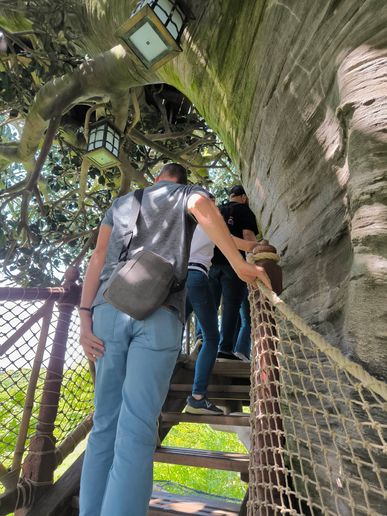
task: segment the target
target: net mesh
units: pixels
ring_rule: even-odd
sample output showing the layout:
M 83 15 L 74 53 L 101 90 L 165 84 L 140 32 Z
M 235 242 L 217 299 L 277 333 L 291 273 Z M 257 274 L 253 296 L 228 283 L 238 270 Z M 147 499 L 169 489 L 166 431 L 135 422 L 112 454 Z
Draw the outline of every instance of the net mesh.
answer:
M 386 385 L 370 376 L 358 365 L 349 360 L 312 330 L 276 296 L 264 287 L 250 289 L 253 345 L 252 354 L 251 416 L 252 438 L 248 511 L 249 515 L 289 514 L 336 515 L 385 515 L 387 504 L 387 390 Z
M 58 322 L 59 310 L 53 299 L 39 300 L 8 299 L 0 301 L 0 461 L 0 493 L 14 486 L 24 460 L 28 454 L 32 437 L 39 422 L 39 416 L 44 385 L 50 362 L 53 358 L 63 364 L 63 378 L 58 375 L 57 382 L 61 383 L 60 397 L 53 435 L 56 446 L 62 444 L 64 440 L 92 411 L 93 386 L 87 362 L 82 354 L 78 341 L 78 315 L 76 311 L 72 312 L 64 360 L 59 357 L 52 357 L 52 349 Z

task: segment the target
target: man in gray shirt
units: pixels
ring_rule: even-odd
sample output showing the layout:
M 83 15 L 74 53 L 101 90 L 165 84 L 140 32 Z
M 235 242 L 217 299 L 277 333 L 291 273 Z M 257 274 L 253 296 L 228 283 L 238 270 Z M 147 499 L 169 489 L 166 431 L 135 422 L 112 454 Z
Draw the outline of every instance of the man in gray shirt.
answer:
M 143 321 L 138 321 L 105 302 L 102 293 L 121 253 L 134 194 L 130 194 L 115 200 L 102 222 L 95 251 L 92 256 L 85 276 L 80 309 L 80 341 L 88 358 L 96 363 L 95 411 L 82 472 L 80 496 L 80 516 L 146 516 L 152 489 L 152 470 L 157 428 L 157 420 L 168 391 L 170 380 L 180 347 L 184 310 L 185 291 L 170 294 L 164 305 Z M 219 211 L 209 199 L 207 191 L 197 186 L 187 186 L 187 176 L 184 168 L 176 163 L 163 166 L 154 186 L 145 189 L 136 231 L 131 242 L 129 256 L 143 249 L 151 250 L 161 255 L 173 264 L 177 281 L 186 278 L 190 244 L 197 221 L 228 259 L 242 281 L 252 282 L 257 277 L 270 287 L 270 282 L 262 268 L 245 262 L 236 247 Z

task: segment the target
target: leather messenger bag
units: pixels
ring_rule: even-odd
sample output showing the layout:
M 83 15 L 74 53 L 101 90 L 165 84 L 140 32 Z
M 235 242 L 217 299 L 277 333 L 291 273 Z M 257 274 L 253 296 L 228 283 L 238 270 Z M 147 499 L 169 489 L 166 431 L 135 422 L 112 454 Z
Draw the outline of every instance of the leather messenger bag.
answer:
M 172 264 L 158 254 L 148 250 L 140 251 L 127 260 L 129 248 L 140 211 L 143 192 L 143 189 L 134 191 L 134 207 L 131 213 L 131 222 L 128 226 L 132 228 L 127 237 L 128 241 L 120 253 L 119 262 L 108 281 L 106 288 L 103 294 L 105 300 L 116 308 L 126 313 L 137 320 L 144 320 L 163 304 L 171 292 L 176 292 L 184 288 L 185 281 L 180 283 L 176 281 Z

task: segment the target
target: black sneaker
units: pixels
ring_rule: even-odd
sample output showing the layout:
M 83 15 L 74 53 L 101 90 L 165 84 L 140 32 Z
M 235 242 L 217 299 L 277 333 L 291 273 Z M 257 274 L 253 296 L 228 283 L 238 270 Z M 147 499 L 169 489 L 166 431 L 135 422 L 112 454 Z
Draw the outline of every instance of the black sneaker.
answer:
M 196 399 L 192 396 L 187 396 L 187 404 L 185 408 L 185 413 L 208 415 L 208 414 L 217 415 L 224 415 L 223 411 L 218 407 L 212 403 L 205 397 L 199 400 Z
M 240 358 L 233 353 L 231 352 L 227 352 L 219 351 L 217 355 L 218 360 L 219 359 L 236 360 L 241 360 Z

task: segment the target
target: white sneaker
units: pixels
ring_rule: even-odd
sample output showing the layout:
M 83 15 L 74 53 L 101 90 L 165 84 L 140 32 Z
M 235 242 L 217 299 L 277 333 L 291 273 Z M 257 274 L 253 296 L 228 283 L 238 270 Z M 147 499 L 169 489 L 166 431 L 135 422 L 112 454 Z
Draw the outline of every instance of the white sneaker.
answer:
M 241 361 L 246 362 L 250 362 L 250 359 L 242 353 L 240 352 L 234 352 L 234 355 L 240 359 Z

